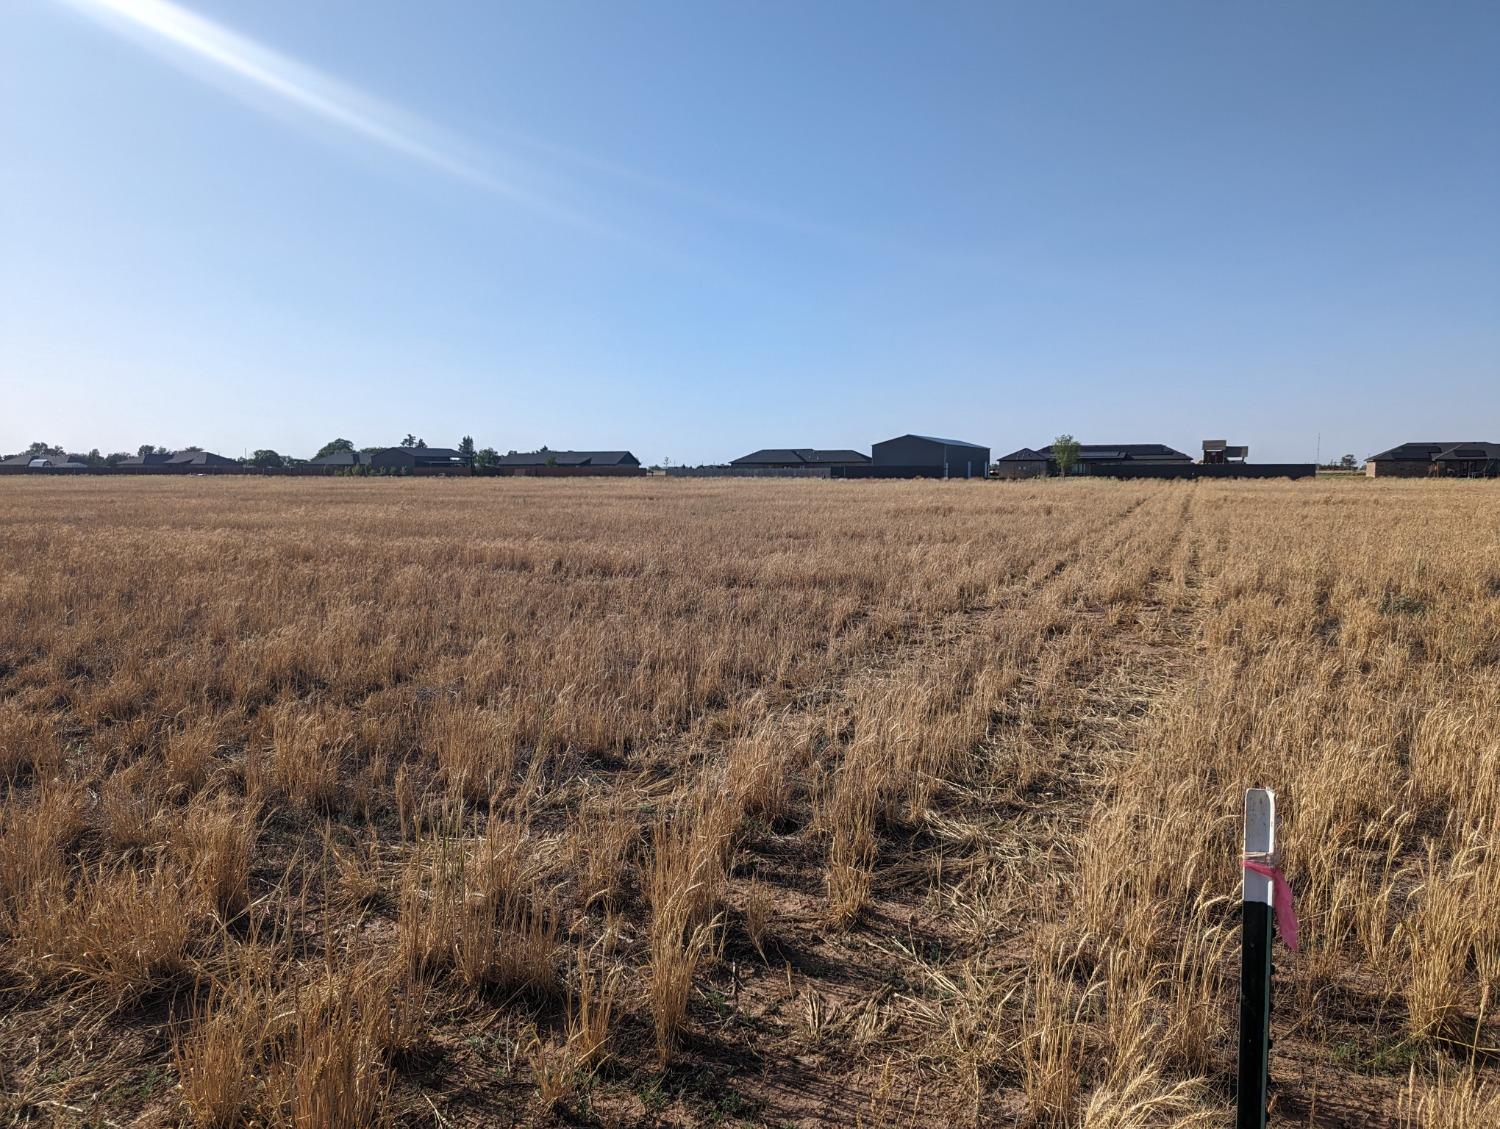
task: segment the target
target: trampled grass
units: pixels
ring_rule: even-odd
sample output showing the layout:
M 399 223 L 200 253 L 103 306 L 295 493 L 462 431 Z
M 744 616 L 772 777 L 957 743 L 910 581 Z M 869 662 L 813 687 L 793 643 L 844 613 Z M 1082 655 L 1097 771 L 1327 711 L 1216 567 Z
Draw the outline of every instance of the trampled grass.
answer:
M 1233 1088 L 1240 793 L 1250 784 L 1277 787 L 1304 945 L 1276 955 L 1275 1123 L 1452 1127 L 1500 1122 L 1500 487 L 1471 482 L 962 483 L 690 481 L 22 480 L 0 482 L 0 1112 L 18 1124 L 587 1124 L 1208 1126 L 1224 1124 Z

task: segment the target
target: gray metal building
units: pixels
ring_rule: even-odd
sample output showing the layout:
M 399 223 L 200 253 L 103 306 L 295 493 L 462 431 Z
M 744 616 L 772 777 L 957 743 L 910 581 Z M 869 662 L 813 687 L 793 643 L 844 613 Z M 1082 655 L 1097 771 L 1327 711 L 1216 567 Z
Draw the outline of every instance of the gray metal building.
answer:
M 876 468 L 907 469 L 924 476 L 983 479 L 988 475 L 990 448 L 964 441 L 913 434 L 906 434 L 872 445 L 873 463 Z

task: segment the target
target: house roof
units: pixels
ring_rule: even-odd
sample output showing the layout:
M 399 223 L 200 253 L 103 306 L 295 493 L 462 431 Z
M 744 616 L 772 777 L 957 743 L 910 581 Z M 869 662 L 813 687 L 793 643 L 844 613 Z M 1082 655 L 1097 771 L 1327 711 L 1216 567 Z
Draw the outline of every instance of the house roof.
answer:
M 133 456 L 121 461 L 120 466 L 148 466 L 165 465 L 175 457 L 171 454 L 163 453 L 153 453 L 143 456 Z
M 1043 461 L 1047 460 L 1047 455 L 1039 451 L 1024 447 L 996 460 L 1001 462 L 1016 461 Z
M 1500 443 L 1475 442 L 1457 444 L 1443 450 L 1433 456 L 1433 461 L 1464 460 L 1500 460 Z
M 72 456 L 20 454 L 0 461 L 0 466 L 36 469 L 87 469 L 88 464 Z
M 493 461 L 493 465 L 510 466 L 542 466 L 546 465 L 569 466 L 597 466 L 634 465 L 637 461 L 631 452 L 625 450 L 607 451 L 561 451 L 542 450 L 538 451 L 510 454 L 499 456 Z
M 869 455 L 850 449 L 770 448 L 756 451 L 732 461 L 730 465 L 742 466 L 776 464 L 806 465 L 811 466 L 850 463 L 864 464 L 872 461 Z
M 1118 461 L 1151 457 L 1187 461 L 1192 461 L 1190 456 L 1164 444 L 1146 443 L 1128 444 L 1079 444 L 1078 458 L 1107 461 Z M 1051 458 L 1054 448 L 1050 444 L 1040 450 L 1043 455 Z
M 213 452 L 201 451 L 184 451 L 173 455 L 165 461 L 167 465 L 182 466 L 227 465 L 236 461 Z
M 1470 441 L 1464 442 L 1450 441 L 1448 442 L 1406 442 L 1369 457 L 1369 461 L 1397 460 L 1432 461 L 1442 453 L 1457 448 L 1483 447 L 1491 445 L 1481 441 Z
M 309 460 L 309 465 L 320 466 L 341 466 L 368 465 L 370 456 L 364 452 L 354 451 L 338 451 L 330 454 Z

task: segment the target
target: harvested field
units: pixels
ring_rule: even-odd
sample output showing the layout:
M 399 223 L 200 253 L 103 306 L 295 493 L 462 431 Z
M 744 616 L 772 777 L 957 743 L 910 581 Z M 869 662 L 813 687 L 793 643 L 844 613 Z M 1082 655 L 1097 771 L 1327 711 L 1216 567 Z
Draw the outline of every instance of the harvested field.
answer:
M 1238 817 L 1245 786 L 1277 787 L 1304 946 L 1276 956 L 1275 1124 L 1452 1128 L 1500 1123 L 1500 484 L 1456 482 L 988 483 L 172 479 L 0 483 L 0 1115 L 14 1124 L 350 1125 L 1223 1126 L 1232 1094 L 1237 986 Z

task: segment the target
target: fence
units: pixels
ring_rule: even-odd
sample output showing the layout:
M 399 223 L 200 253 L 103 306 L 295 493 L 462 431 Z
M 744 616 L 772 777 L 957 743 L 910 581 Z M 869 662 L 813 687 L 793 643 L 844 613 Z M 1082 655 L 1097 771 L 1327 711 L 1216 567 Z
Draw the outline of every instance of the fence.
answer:
M 472 471 L 476 477 L 639 477 L 647 475 L 648 471 L 638 466 L 478 466 Z
M 1190 480 L 1224 478 L 1295 479 L 1316 477 L 1318 467 L 1314 464 L 1210 464 L 1180 463 L 1170 464 L 1132 463 L 1127 462 L 1088 466 L 1081 473 L 1095 477 L 1106 477 L 1122 479 L 1167 479 Z

